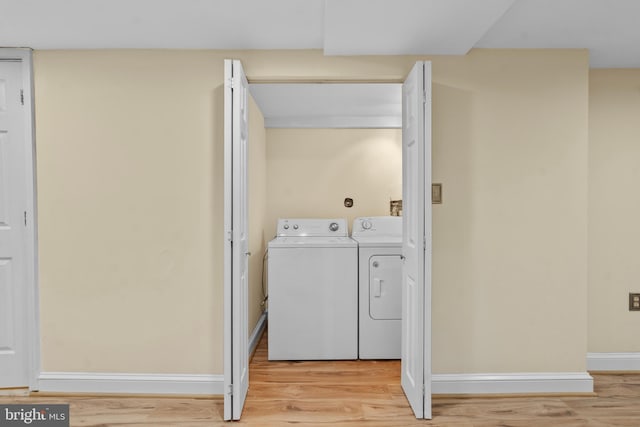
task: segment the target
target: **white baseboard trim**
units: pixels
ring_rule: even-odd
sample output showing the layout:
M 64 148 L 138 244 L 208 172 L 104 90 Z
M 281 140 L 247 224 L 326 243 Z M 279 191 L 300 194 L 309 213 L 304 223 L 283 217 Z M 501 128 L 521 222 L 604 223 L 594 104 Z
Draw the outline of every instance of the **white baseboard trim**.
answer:
M 39 391 L 44 392 L 77 393 L 160 394 L 219 395 L 223 394 L 224 379 L 222 375 L 141 374 L 52 372 L 42 372 L 39 378 Z M 432 394 L 520 394 L 543 393 L 593 393 L 593 378 L 587 373 L 508 373 L 506 374 L 433 374 L 432 379 Z
M 522 394 L 545 393 L 593 393 L 593 378 L 586 372 L 576 373 L 512 373 L 490 374 L 432 374 L 432 394 Z
M 42 372 L 38 379 L 39 387 L 37 391 L 44 392 L 79 393 L 91 393 L 174 394 L 207 395 L 222 395 L 224 388 L 224 375 L 212 375 L 152 374 L 102 373 L 68 372 Z
M 267 324 L 267 311 L 263 312 L 258 321 L 249 339 L 249 354 L 252 355 L 257 346 L 264 330 Z
M 623 353 L 587 353 L 587 369 L 590 371 L 640 371 L 640 352 L 625 352 Z

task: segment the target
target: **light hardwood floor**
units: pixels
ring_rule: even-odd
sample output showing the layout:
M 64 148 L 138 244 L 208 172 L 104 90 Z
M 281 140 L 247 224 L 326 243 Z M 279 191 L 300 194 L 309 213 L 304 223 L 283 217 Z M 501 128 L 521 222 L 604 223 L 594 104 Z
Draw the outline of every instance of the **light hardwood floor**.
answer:
M 263 337 L 251 363 L 250 388 L 242 420 L 235 423 L 222 422 L 222 398 L 130 397 L 88 396 L 0 396 L 0 403 L 71 403 L 71 426 L 193 426 L 244 425 L 265 427 L 276 426 L 374 426 L 378 427 L 437 426 L 468 427 L 510 426 L 514 427 L 547 426 L 640 426 L 640 373 L 622 375 L 594 374 L 596 396 L 480 397 L 433 397 L 433 421 L 416 421 L 408 407 L 399 385 L 399 361 L 291 362 L 267 362 L 266 337 Z

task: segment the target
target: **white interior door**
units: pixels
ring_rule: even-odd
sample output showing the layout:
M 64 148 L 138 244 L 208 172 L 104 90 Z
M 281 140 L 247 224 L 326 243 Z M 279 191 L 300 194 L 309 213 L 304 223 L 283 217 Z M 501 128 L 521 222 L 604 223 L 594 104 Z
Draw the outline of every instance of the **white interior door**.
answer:
M 28 342 L 30 335 L 28 326 L 29 316 L 28 304 L 29 290 L 27 214 L 28 210 L 28 188 L 25 168 L 28 163 L 28 156 L 26 132 L 27 125 L 22 87 L 22 60 L 0 60 L 0 388 L 19 387 L 29 387 L 29 365 Z
M 431 239 L 431 201 L 430 197 L 431 177 L 431 62 L 417 62 L 403 85 L 403 126 L 402 130 L 403 170 L 403 255 L 404 259 L 402 284 L 401 383 L 408 400 L 417 418 L 431 418 Z
M 225 246 L 225 278 L 224 283 L 225 327 L 225 373 L 224 420 L 239 420 L 241 415 L 248 389 L 249 379 L 248 306 L 248 259 L 250 254 L 248 248 L 248 201 L 247 180 L 248 128 L 248 83 L 240 61 L 234 60 L 225 60 L 225 231 L 227 240 Z

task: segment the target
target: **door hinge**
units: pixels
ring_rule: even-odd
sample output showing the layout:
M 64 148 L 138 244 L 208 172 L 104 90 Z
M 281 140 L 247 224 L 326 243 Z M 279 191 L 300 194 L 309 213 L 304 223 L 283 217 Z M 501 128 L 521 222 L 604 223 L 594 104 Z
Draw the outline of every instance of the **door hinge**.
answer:
M 237 77 L 232 77 L 227 80 L 227 87 L 232 89 L 237 89 L 238 87 L 239 82 L 239 78 Z
M 228 390 L 227 394 L 230 396 L 233 396 L 233 385 L 231 384 L 228 385 Z
M 28 212 L 24 211 L 24 224 L 26 228 L 27 225 L 27 213 Z
M 425 91 L 423 91 L 423 104 L 426 105 L 427 103 L 427 92 Z
M 423 236 L 423 248 L 426 252 L 427 246 L 427 241 L 426 236 Z
M 227 239 L 229 242 L 233 242 L 233 232 L 232 230 L 228 230 L 227 233 Z
M 24 105 L 24 92 L 21 88 L 20 93 L 20 99 L 21 105 Z

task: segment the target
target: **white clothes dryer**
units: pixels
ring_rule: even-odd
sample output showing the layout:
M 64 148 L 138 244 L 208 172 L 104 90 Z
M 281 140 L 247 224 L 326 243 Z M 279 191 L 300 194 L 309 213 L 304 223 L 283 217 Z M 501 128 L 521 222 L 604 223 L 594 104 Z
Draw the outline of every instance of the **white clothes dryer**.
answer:
M 358 334 L 357 301 L 358 289 L 357 266 L 357 243 L 348 236 L 348 225 L 345 219 L 279 219 L 277 227 L 277 236 L 268 243 L 268 280 L 269 298 L 268 321 L 268 360 L 301 360 L 358 359 Z
M 402 217 L 392 216 L 380 216 L 378 217 L 361 217 L 354 220 L 351 237 L 358 242 L 359 264 L 359 359 L 401 359 L 401 322 L 402 306 L 401 302 L 402 266 Z

